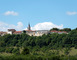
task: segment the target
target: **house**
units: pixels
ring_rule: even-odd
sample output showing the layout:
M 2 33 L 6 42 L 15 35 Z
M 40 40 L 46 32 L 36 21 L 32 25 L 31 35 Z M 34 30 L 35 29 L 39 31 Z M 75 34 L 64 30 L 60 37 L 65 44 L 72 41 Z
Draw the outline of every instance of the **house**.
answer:
M 55 30 L 51 30 L 53 31 L 50 31 L 50 34 L 54 33 L 58 33 L 59 32 Z
M 22 34 L 22 31 L 16 31 L 14 32 L 12 33 L 14 34 Z
M 34 30 L 36 31 L 30 30 L 26 30 L 26 34 L 30 35 L 31 36 L 42 36 L 44 34 L 48 34 L 50 32 L 47 30 Z
M 7 33 L 10 34 L 12 34 L 17 30 L 13 29 L 8 29 Z
M 58 34 L 64 34 L 62 33 L 67 34 L 69 34 L 65 31 L 58 31 Z
M 35 32 L 37 31 L 30 30 L 26 30 L 26 34 L 27 34 L 31 36 L 35 36 Z
M 42 36 L 44 34 L 48 35 L 47 34 L 50 32 L 47 30 L 37 30 L 36 29 L 35 36 Z
M 64 33 L 65 34 L 69 34 L 65 31 L 59 31 L 54 30 L 50 31 L 50 34 L 54 33 L 63 34 Z
M 5 32 L 1 31 L 0 34 L 0 36 L 3 36 L 7 34 L 7 32 Z

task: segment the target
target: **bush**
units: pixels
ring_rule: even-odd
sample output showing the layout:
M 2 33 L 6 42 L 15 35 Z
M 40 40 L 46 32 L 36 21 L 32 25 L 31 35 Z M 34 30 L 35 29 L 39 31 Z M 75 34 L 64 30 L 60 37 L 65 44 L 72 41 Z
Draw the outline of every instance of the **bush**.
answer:
M 77 49 L 77 45 L 75 45 L 75 49 Z
M 6 53 L 12 53 L 12 50 L 15 48 L 6 48 Z
M 60 57 L 61 56 L 52 56 L 48 59 L 51 60 L 61 60 Z
M 0 52 L 5 52 L 5 48 L 1 47 L 0 48 Z
M 21 54 L 25 55 L 30 53 L 28 48 L 24 48 Z
M 12 51 L 12 53 L 16 54 L 20 54 L 20 52 L 19 48 L 14 48 Z

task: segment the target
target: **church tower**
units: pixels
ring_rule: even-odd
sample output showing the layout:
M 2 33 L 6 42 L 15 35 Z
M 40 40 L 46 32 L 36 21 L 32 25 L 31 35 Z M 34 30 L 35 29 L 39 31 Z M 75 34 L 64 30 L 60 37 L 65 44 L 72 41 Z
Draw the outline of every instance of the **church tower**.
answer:
M 28 28 L 26 29 L 31 30 L 30 24 L 29 22 L 28 27 Z

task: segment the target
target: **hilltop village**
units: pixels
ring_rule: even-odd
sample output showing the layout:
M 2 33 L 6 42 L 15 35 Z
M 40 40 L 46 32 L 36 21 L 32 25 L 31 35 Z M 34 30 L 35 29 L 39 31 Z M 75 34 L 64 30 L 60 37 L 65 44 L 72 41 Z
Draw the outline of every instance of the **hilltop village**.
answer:
M 20 34 L 25 33 L 31 36 L 42 36 L 44 34 L 50 34 L 54 33 L 63 34 L 61 33 L 69 34 L 65 31 L 61 31 L 51 30 L 53 31 L 47 30 L 31 30 L 30 24 L 28 24 L 27 30 L 19 31 L 14 30 L 16 29 L 8 29 L 7 32 L 3 32 L 3 31 L 0 32 L 0 36 L 3 36 L 7 34 L 12 34 L 10 35 L 15 34 Z

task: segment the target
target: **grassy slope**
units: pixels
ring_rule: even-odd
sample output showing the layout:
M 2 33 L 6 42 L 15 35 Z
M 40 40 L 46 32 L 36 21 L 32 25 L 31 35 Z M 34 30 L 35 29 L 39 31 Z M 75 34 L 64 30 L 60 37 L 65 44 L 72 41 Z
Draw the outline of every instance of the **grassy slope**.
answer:
M 77 55 L 77 49 L 71 48 L 71 50 L 69 54 L 72 55 Z
M 58 50 L 50 50 L 45 52 L 39 51 L 32 52 L 29 54 L 34 55 L 34 52 L 36 54 L 37 52 L 37 55 L 45 55 L 49 53 L 51 54 L 52 52 L 55 53 L 59 54 L 60 55 L 65 55 L 64 52 L 65 49 L 62 49 Z M 71 48 L 69 52 L 69 56 L 70 55 L 72 56 L 77 55 L 77 49 L 73 48 Z M 8 53 L 3 52 L 5 53 L 0 53 L 0 55 L 5 56 L 10 56 L 14 54 Z M 20 50 L 22 50 L 21 48 Z

